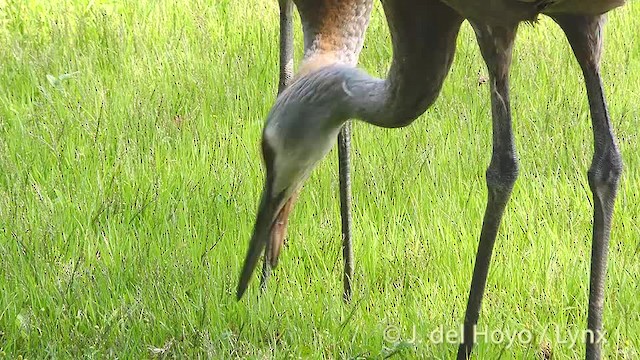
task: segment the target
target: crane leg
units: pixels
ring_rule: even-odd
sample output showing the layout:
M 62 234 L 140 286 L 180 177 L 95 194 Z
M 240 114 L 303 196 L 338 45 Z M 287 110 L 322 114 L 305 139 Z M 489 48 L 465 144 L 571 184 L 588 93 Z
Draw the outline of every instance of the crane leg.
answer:
M 347 121 L 343 127 L 338 137 L 339 178 L 340 194 L 340 203 L 342 234 L 342 249 L 344 266 L 343 283 L 343 301 L 350 302 L 352 295 L 352 286 L 354 271 L 352 239 L 351 194 L 350 165 L 350 151 L 351 129 L 350 121 Z
M 488 200 L 483 222 L 463 327 L 463 338 L 458 350 L 457 360 L 469 359 L 475 340 L 475 328 L 478 320 L 494 244 L 504 211 L 518 174 L 518 161 L 513 137 L 509 99 L 509 71 L 512 54 L 512 49 L 517 27 L 491 27 L 484 25 L 473 24 L 483 57 L 487 66 L 490 77 L 490 81 L 493 134 L 493 149 L 490 164 L 486 173 L 486 179 L 488 191 Z
M 279 59 L 279 76 L 278 95 L 290 84 L 293 77 L 293 4 L 292 0 L 279 0 L 280 14 L 280 25 L 279 44 L 280 48 Z M 265 248 L 263 265 L 260 283 L 260 287 L 262 291 L 266 290 L 267 285 L 271 272 L 271 267 L 268 260 L 269 244 Z
M 594 211 L 593 220 L 592 249 L 589 301 L 586 342 L 586 359 L 601 359 L 602 355 L 601 341 L 603 336 L 602 325 L 604 298 L 609 239 L 615 199 L 619 181 L 623 166 L 621 156 L 618 149 L 607 109 L 599 67 L 602 50 L 602 33 L 605 16 L 579 16 L 561 15 L 553 17 L 565 33 L 583 72 L 591 114 L 594 140 L 594 154 L 588 174 L 588 180 L 593 196 Z
M 293 65 L 294 61 L 293 57 L 293 4 L 292 0 L 279 0 L 280 14 L 280 38 L 279 42 L 280 46 L 279 61 L 279 79 L 278 94 L 280 94 L 290 83 L 293 77 Z

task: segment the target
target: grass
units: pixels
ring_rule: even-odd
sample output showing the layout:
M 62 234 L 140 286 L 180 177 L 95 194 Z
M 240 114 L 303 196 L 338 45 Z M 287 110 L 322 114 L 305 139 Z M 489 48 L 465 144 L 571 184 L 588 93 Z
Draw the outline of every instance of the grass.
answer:
M 436 104 L 409 128 L 388 131 L 357 123 L 354 128 L 353 174 L 356 272 L 354 302 L 346 305 L 341 302 L 341 260 L 336 155 L 333 151 L 308 181 L 292 216 L 287 244 L 268 292 L 261 297 L 255 280 L 242 302 L 235 302 L 235 286 L 253 224 L 263 173 L 258 144 L 261 128 L 277 88 L 277 2 L 221 1 L 0 0 L 0 349 L 0 358 L 101 358 L 182 357 L 239 358 L 355 358 L 362 357 L 453 358 L 457 346 L 429 337 L 458 327 L 463 317 L 486 195 L 484 175 L 491 151 L 488 87 L 477 82 L 486 72 L 469 26 L 464 24 L 453 69 Z M 512 73 L 512 103 L 522 170 L 500 231 L 479 325 L 483 329 L 530 335 L 529 341 L 482 341 L 476 349 L 477 358 L 535 358 L 548 351 L 557 359 L 583 358 L 582 336 L 574 347 L 566 341 L 586 327 L 592 205 L 586 175 L 592 155 L 592 138 L 586 97 L 579 69 L 559 29 L 547 18 L 538 25 L 521 27 Z M 640 354 L 639 251 L 640 182 L 638 132 L 640 121 L 640 4 L 634 2 L 612 13 L 607 28 L 603 73 L 611 114 L 626 165 L 616 205 L 604 312 L 608 359 L 636 359 Z M 373 75 L 384 76 L 392 52 L 382 11 L 377 5 L 360 62 Z M 297 33 L 298 59 L 302 40 Z

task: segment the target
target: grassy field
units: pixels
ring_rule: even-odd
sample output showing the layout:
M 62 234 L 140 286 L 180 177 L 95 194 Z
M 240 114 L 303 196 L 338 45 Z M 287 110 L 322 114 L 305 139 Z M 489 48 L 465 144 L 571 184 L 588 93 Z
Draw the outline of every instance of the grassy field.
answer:
M 477 85 L 486 72 L 469 26 L 464 24 L 453 69 L 436 104 L 408 129 L 384 130 L 359 123 L 354 126 L 353 176 L 356 268 L 354 302 L 342 303 L 339 205 L 335 151 L 322 163 L 306 185 L 291 219 L 289 240 L 268 292 L 261 297 L 255 280 L 242 302 L 235 301 L 235 286 L 250 235 L 263 178 L 259 141 L 263 121 L 274 99 L 277 85 L 277 1 L 231 1 L 0 0 L 0 358 L 143 358 L 148 357 L 207 358 L 378 358 L 394 355 L 410 358 L 452 358 L 458 346 L 438 340 L 438 333 L 457 329 L 462 321 L 486 196 L 484 174 L 491 152 L 488 85 Z M 546 17 L 536 26 L 521 26 L 512 73 L 512 97 L 516 138 L 522 169 L 498 239 L 479 325 L 481 329 L 520 336 L 515 342 L 485 336 L 475 351 L 479 358 L 536 358 L 551 352 L 556 359 L 583 358 L 582 331 L 586 325 L 592 206 L 586 174 L 592 155 L 592 134 L 581 74 L 560 30 Z M 611 113 L 626 165 L 614 217 L 605 307 L 606 355 L 613 359 L 637 359 L 640 355 L 640 225 L 640 157 L 638 131 L 640 117 L 640 3 L 634 2 L 610 15 L 603 72 Z M 391 59 L 389 39 L 381 8 L 376 6 L 360 64 L 372 74 L 383 77 Z M 295 34 L 299 60 L 301 33 Z

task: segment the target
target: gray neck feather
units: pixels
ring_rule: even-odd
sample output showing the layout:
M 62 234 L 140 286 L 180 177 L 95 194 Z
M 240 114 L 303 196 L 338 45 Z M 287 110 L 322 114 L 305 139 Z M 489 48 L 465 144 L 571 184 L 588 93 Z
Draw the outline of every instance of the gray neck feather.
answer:
M 300 78 L 283 93 L 276 106 L 295 103 L 318 112 L 325 112 L 328 126 L 340 126 L 350 118 L 358 119 L 379 127 L 392 128 L 406 126 L 424 111 L 424 107 L 417 111 L 414 104 L 417 100 L 413 92 L 402 91 L 401 82 L 395 77 L 384 80 L 370 76 L 363 70 L 345 65 L 333 65 L 321 69 Z

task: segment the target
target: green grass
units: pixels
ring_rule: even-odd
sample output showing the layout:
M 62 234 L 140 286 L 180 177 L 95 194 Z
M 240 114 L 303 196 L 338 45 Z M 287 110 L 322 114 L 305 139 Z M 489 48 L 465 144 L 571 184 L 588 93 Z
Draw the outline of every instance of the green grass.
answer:
M 462 320 L 486 197 L 484 175 L 491 149 L 488 87 L 477 82 L 486 72 L 469 25 L 464 25 L 455 62 L 438 102 L 410 127 L 387 131 L 359 123 L 354 126 L 353 177 L 356 269 L 354 302 L 347 305 L 341 302 L 341 261 L 336 155 L 333 151 L 307 183 L 291 218 L 289 240 L 268 292 L 261 296 L 255 280 L 242 302 L 235 302 L 235 286 L 250 234 L 263 178 L 259 141 L 263 121 L 274 99 L 277 83 L 277 1 L 217 1 L 0 0 L 0 358 L 135 358 L 159 356 L 229 358 L 345 358 L 364 357 L 453 358 L 456 345 L 431 343 L 427 334 L 436 329 L 456 329 Z M 521 26 L 512 73 L 513 116 L 522 169 L 498 238 L 479 325 L 484 329 L 531 333 L 531 341 L 512 344 L 481 342 L 475 351 L 479 358 L 535 358 L 542 348 L 550 348 L 557 359 L 579 359 L 584 350 L 582 337 L 575 348 L 561 342 L 586 327 L 592 205 L 586 175 L 593 149 L 587 102 L 580 71 L 560 30 L 547 18 L 534 27 Z M 640 357 L 640 303 L 638 299 L 640 266 L 640 153 L 638 143 L 640 116 L 640 5 L 636 1 L 612 13 L 607 28 L 603 74 L 612 117 L 626 165 L 614 216 L 604 316 L 608 358 L 633 359 Z M 360 63 L 374 75 L 384 76 L 392 54 L 382 11 L 377 5 Z M 403 338 L 396 343 L 384 338 L 397 327 Z M 295 34 L 300 59 L 301 34 Z M 410 342 L 414 328 L 419 342 Z

